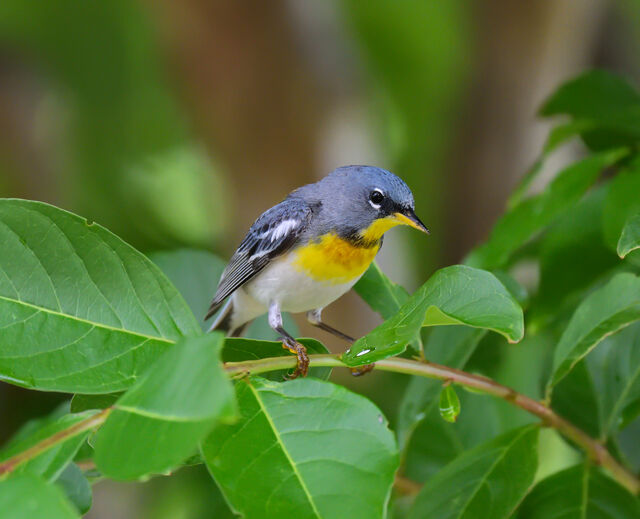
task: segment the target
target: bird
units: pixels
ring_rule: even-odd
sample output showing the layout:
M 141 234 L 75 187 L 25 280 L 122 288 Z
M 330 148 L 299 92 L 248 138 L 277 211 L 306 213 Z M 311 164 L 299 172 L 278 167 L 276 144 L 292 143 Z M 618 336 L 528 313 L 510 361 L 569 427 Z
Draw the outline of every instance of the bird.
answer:
M 311 324 L 348 342 L 353 342 L 352 338 L 322 321 L 322 309 L 350 290 L 365 272 L 382 246 L 384 232 L 398 225 L 407 225 L 428 234 L 428 230 L 415 213 L 414 195 L 405 182 L 393 173 L 377 167 L 364 165 L 350 165 L 337 168 L 319 181 L 295 189 L 284 200 L 267 210 L 253 223 L 224 270 L 205 320 L 219 312 L 208 331 L 219 330 L 232 337 L 241 336 L 244 329 L 254 318 L 267 313 L 269 326 L 280 336 L 284 348 L 297 356 L 297 366 L 290 378 L 307 375 L 309 360 L 305 347 L 283 328 L 282 312 L 304 313 Z

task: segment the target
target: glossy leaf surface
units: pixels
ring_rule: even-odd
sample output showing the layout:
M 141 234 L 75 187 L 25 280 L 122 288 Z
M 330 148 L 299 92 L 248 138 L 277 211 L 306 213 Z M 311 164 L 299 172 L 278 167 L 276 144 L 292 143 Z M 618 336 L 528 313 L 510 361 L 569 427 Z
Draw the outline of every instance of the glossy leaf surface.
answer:
M 247 517 L 283 517 L 335 519 L 374 519 L 383 517 L 398 461 L 396 442 L 379 410 L 366 399 L 331 383 L 308 379 L 277 383 L 258 378 L 237 382 L 237 396 L 241 418 L 236 424 L 218 426 L 202 445 L 202 452 L 211 473 L 234 509 Z
M 510 293 L 491 272 L 460 265 L 440 269 L 414 294 L 406 302 L 394 316 L 365 336 L 357 340 L 354 344 L 343 356 L 344 363 L 353 366 L 367 364 L 402 352 L 423 326 L 464 324 L 468 326 L 493 330 L 505 336 L 511 342 L 518 342 L 524 334 L 523 312 L 521 308 Z
M 40 390 L 92 393 L 102 393 L 125 389 L 172 343 L 184 335 L 198 335 L 200 330 L 191 312 L 181 296 L 155 265 L 141 254 L 105 229 L 72 214 L 44 203 L 5 199 L 0 202 L 0 380 Z

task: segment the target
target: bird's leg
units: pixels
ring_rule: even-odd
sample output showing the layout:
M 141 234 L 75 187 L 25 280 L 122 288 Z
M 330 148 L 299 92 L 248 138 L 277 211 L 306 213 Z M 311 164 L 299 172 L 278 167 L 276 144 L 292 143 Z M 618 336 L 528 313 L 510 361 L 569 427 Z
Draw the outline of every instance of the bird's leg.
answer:
M 308 311 L 306 315 L 307 320 L 310 324 L 331 334 L 351 344 L 356 341 L 353 338 L 328 325 L 322 321 L 321 316 L 322 308 Z
M 321 316 L 322 308 L 309 311 L 306 315 L 307 319 L 310 324 L 352 344 L 356 341 L 353 338 L 326 324 L 322 321 Z M 354 376 L 361 376 L 373 370 L 376 364 L 372 363 L 354 368 L 350 368 L 351 374 Z
M 268 316 L 268 320 L 270 327 L 280 335 L 284 348 L 297 356 L 297 366 L 294 372 L 286 378 L 293 379 L 301 375 L 304 377 L 307 375 L 309 364 L 309 358 L 305 347 L 294 339 L 283 327 L 281 311 L 278 303 L 272 302 L 269 307 Z

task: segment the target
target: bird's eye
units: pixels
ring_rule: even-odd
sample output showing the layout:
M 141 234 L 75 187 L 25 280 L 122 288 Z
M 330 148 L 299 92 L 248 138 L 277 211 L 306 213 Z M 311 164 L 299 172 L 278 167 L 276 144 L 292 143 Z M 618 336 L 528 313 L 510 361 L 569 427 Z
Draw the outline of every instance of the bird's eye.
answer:
M 381 192 L 377 190 L 373 191 L 372 191 L 369 198 L 371 203 L 376 205 L 378 206 L 383 202 L 384 198 L 384 194 Z

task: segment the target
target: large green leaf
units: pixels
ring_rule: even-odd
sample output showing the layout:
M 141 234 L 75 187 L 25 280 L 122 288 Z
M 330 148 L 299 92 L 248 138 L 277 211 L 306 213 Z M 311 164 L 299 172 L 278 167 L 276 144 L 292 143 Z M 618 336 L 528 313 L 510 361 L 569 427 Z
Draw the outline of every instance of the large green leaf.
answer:
M 560 114 L 569 114 L 573 119 L 574 124 L 581 124 L 585 126 L 581 133 L 586 144 L 593 149 L 602 149 L 636 143 L 640 138 L 640 95 L 627 81 L 607 71 L 595 69 L 569 81 L 560 87 L 544 104 L 540 111 L 542 115 L 548 116 Z
M 23 427 L 9 443 L 0 450 L 0 462 L 4 461 L 65 429 L 69 428 L 94 414 L 90 412 L 75 414 L 66 414 L 58 417 L 56 412 L 53 416 L 29 422 Z M 88 435 L 87 430 L 85 432 L 69 437 L 65 441 L 58 443 L 37 456 L 17 467 L 13 473 L 18 474 L 25 472 L 41 475 L 46 481 L 52 481 L 56 479 L 72 459 Z
M 258 378 L 237 382 L 237 398 L 243 418 L 234 425 L 217 427 L 202 445 L 202 452 L 210 471 L 233 508 L 246 517 L 282 517 L 336 519 L 374 519 L 383 518 L 398 460 L 396 442 L 379 410 L 366 399 L 331 383 L 308 379 L 277 383 Z
M 617 253 L 622 259 L 632 251 L 640 248 L 640 213 L 636 213 L 628 219 L 623 229 L 617 245 Z
M 604 475 L 598 470 L 585 463 L 559 472 L 539 482 L 519 508 L 517 514 L 517 519 L 637 519 L 640 515 L 640 502 L 614 481 Z
M 619 149 L 592 155 L 573 164 L 562 170 L 543 192 L 524 201 L 501 217 L 493 229 L 487 242 L 473 251 L 465 262 L 470 265 L 481 268 L 500 268 L 508 262 L 514 252 L 578 201 L 593 183 L 604 168 L 613 164 L 626 155 L 626 150 Z
M 493 330 L 505 336 L 510 342 L 518 342 L 524 335 L 523 311 L 513 297 L 494 275 L 489 272 L 461 265 L 456 265 L 439 270 L 406 302 L 394 316 L 365 336 L 357 340 L 354 344 L 342 357 L 346 365 L 355 366 L 370 363 L 402 352 L 423 326 L 463 324 L 469 326 Z
M 185 339 L 178 343 L 160 358 L 137 383 L 119 399 L 104 425 L 99 430 L 94 444 L 96 465 L 104 474 L 115 479 L 126 479 L 137 478 L 147 474 L 163 472 L 174 467 L 196 451 L 198 443 L 211 429 L 217 421 L 230 419 L 233 415 L 233 394 L 231 385 L 219 361 L 223 338 L 219 333 L 212 333 L 202 337 Z
M 222 354 L 222 360 L 225 362 L 238 362 L 254 360 L 264 358 L 284 356 L 291 356 L 292 354 L 282 346 L 282 342 L 265 341 L 243 338 L 226 338 Z M 325 346 L 317 340 L 311 339 L 300 339 L 299 342 L 305 346 L 309 354 L 325 354 L 329 352 Z M 328 367 L 312 367 L 309 371 L 309 376 L 327 380 L 331 373 L 332 369 Z M 277 370 L 265 374 L 264 377 L 275 381 L 282 381 L 290 370 Z
M 0 380 L 36 389 L 69 392 L 102 393 L 125 389 L 166 349 L 181 336 L 201 334 L 200 329 L 184 300 L 155 265 L 142 255 L 105 229 L 70 213 L 43 203 L 9 199 L 0 201 L 0 352 Z
M 409 519 L 421 519 L 429 517 L 441 519 L 499 519 L 509 517 L 532 483 L 537 469 L 538 426 L 528 426 L 510 432 L 464 453 L 430 479 L 426 483 L 418 495 L 409 515 Z
M 0 519 L 34 519 L 38 518 L 55 519 L 79 519 L 79 515 L 72 505 L 66 499 L 61 489 L 53 485 L 48 484 L 39 477 L 32 474 L 22 474 L 0 482 Z
M 553 374 L 549 385 L 555 385 L 586 355 L 605 337 L 626 326 L 640 318 L 640 279 L 629 272 L 617 275 L 606 285 L 590 294 L 580 305 L 575 312 L 561 338 L 554 355 Z

